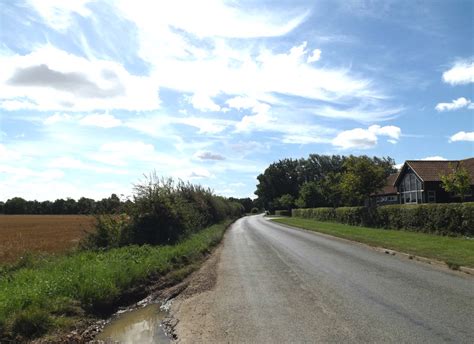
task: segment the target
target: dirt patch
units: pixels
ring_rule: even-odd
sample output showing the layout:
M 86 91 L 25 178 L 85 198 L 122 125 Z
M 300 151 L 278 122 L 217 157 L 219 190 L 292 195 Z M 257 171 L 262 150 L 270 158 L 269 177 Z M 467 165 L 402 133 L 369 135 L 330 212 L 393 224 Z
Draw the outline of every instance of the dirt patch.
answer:
M 190 338 L 177 338 L 178 328 L 180 333 L 193 333 L 197 335 L 193 338 L 203 338 L 199 328 L 196 328 L 197 321 L 190 314 L 195 312 L 188 312 L 188 309 L 193 308 L 199 305 L 199 309 L 205 310 L 198 315 L 200 317 L 206 317 L 208 321 L 213 321 L 212 317 L 211 306 L 207 301 L 209 298 L 200 296 L 212 291 L 216 285 L 217 281 L 217 274 L 220 257 L 225 243 L 221 243 L 206 261 L 199 270 L 190 275 L 186 281 L 186 287 L 172 302 L 170 306 L 170 316 L 163 321 L 164 326 L 168 336 L 178 343 L 191 341 Z M 183 327 L 187 330 L 182 331 Z

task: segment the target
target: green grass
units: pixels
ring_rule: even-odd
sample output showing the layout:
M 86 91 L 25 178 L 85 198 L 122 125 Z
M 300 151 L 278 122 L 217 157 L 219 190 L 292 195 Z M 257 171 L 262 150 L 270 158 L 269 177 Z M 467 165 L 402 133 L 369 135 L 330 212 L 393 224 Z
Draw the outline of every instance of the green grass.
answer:
M 328 222 L 322 222 L 308 219 L 296 218 L 280 218 L 273 221 L 292 226 L 319 232 L 367 244 L 395 250 L 415 255 L 434 259 L 446 262 L 448 266 L 457 267 L 461 266 L 474 267 L 474 239 L 469 239 L 458 237 L 448 237 L 429 234 L 405 231 L 380 229 L 347 225 L 343 224 Z
M 31 268 L 25 267 L 0 276 L 0 343 L 4 339 L 20 339 L 37 337 L 68 323 L 67 318 L 73 319 L 94 311 L 99 307 L 113 303 L 119 296 L 132 287 L 145 283 L 152 277 L 159 277 L 176 270 L 182 270 L 175 277 L 183 278 L 182 273 L 184 267 L 195 264 L 214 246 L 221 240 L 224 232 L 230 221 L 226 221 L 203 230 L 178 244 L 171 246 L 131 246 L 103 251 L 87 251 L 48 260 Z

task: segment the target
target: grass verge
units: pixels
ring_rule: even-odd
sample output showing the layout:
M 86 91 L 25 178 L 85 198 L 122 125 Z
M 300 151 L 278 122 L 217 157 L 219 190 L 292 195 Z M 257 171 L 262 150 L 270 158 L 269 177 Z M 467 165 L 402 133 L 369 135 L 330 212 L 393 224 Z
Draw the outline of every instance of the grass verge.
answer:
M 391 230 L 354 226 L 336 223 L 326 222 L 297 218 L 279 218 L 272 221 L 284 224 L 351 240 L 375 246 L 396 250 L 418 256 L 430 258 L 445 262 L 450 266 L 458 266 L 474 267 L 474 240 L 458 237 L 448 237 L 429 234 L 396 230 Z
M 205 229 L 176 245 L 170 246 L 131 246 L 103 251 L 87 251 L 45 261 L 33 268 L 23 268 L 0 276 L 0 341 L 20 341 L 40 336 L 65 327 L 88 314 L 94 314 L 114 303 L 127 290 L 176 270 L 181 274 L 186 266 L 192 266 L 210 252 L 211 248 L 221 241 L 224 231 L 231 221 L 226 221 Z

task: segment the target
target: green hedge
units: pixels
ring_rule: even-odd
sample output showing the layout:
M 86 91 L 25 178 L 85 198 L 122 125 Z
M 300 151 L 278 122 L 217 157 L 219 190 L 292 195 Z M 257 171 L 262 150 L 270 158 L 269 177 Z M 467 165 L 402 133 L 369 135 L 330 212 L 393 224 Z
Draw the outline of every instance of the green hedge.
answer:
M 354 225 L 381 228 L 399 229 L 423 232 L 450 235 L 463 235 L 474 236 L 474 202 L 467 203 L 435 204 L 405 205 L 393 205 L 381 206 L 376 208 L 358 207 L 324 208 L 302 209 L 294 209 L 291 214 L 296 217 L 314 219 L 320 221 L 328 221 Z
M 275 215 L 280 216 L 292 216 L 292 213 L 288 210 L 275 210 Z

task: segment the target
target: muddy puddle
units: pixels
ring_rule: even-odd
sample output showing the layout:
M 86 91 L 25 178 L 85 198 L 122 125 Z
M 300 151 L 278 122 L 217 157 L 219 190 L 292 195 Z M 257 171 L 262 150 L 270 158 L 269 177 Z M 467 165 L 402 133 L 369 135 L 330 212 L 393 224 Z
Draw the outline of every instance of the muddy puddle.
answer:
M 103 330 L 95 339 L 104 341 L 107 343 L 166 343 L 170 343 L 169 339 L 165 334 L 161 322 L 167 315 L 166 311 L 161 310 L 159 304 L 154 303 L 141 308 L 125 312 L 119 315 L 105 326 Z

